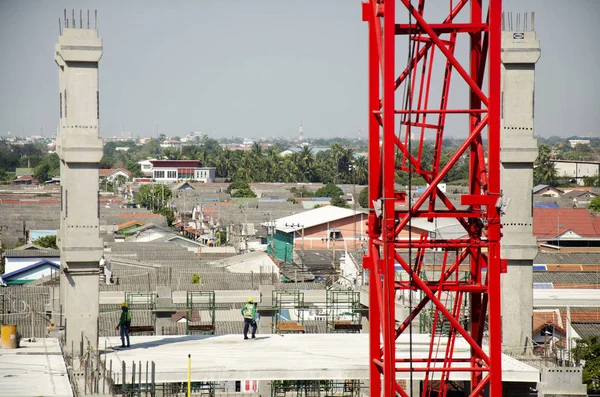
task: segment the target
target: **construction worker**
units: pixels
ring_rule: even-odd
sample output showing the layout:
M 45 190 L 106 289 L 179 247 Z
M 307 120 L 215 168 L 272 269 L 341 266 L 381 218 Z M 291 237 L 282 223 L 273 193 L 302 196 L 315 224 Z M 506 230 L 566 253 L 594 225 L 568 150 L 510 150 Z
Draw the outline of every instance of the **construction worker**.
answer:
M 123 302 L 121 306 L 122 311 L 120 318 L 119 323 L 115 329 L 120 329 L 120 337 L 122 342 L 121 347 L 130 347 L 129 329 L 131 325 L 131 314 L 128 308 L 128 302 Z M 127 345 L 125 345 L 125 338 L 127 341 Z
M 242 307 L 241 312 L 244 318 L 244 338 L 245 340 L 249 339 L 247 335 L 250 326 L 252 326 L 252 334 L 251 336 L 254 340 L 255 336 L 257 327 L 256 320 L 256 307 L 254 301 L 252 297 L 250 297 L 247 303 Z

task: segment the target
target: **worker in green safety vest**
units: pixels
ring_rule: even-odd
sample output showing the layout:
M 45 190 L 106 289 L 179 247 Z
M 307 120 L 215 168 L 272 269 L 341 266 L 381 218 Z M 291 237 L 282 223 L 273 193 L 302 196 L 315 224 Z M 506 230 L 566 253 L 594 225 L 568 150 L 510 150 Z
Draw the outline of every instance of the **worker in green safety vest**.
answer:
M 121 307 L 122 311 L 120 316 L 119 323 L 115 329 L 120 329 L 120 335 L 122 343 L 121 347 L 130 347 L 129 330 L 131 323 L 131 313 L 128 308 L 128 302 L 123 302 Z M 127 345 L 125 345 L 125 340 L 127 341 Z
M 256 320 L 256 306 L 252 297 L 250 297 L 245 305 L 241 308 L 241 313 L 244 318 L 244 338 L 245 340 L 249 339 L 248 334 L 249 327 L 252 326 L 252 334 L 251 336 L 254 340 L 255 336 L 257 327 Z

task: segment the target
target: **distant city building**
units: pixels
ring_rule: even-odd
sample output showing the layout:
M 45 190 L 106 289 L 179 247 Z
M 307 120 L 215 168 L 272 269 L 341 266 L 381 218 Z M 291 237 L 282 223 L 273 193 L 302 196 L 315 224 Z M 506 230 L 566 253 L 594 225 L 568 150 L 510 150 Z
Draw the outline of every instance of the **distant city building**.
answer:
M 212 167 L 202 167 L 199 160 L 149 160 L 152 165 L 151 171 L 153 179 L 158 182 L 164 182 L 168 183 L 180 180 L 195 180 L 207 183 L 215 182 L 216 168 Z
M 573 140 L 569 140 L 569 142 L 570 146 L 574 148 L 576 145 L 583 144 L 588 145 L 590 144 L 590 140 L 580 139 L 575 139 Z
M 167 140 L 163 141 L 160 145 L 160 147 L 165 148 L 179 148 L 181 147 L 181 143 L 180 141 L 171 139 L 172 140 Z

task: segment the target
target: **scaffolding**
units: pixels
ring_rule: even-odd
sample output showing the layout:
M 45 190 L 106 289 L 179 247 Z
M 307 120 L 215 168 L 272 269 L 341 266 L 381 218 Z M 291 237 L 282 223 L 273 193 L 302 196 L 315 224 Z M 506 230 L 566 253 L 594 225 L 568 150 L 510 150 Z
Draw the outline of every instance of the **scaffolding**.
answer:
M 356 397 L 360 396 L 361 386 L 360 380 L 351 379 L 353 380 L 307 380 L 285 381 L 273 381 L 271 385 L 271 397 L 286 397 L 291 396 L 298 397 L 303 396 L 307 397 L 311 396 L 320 397 L 334 396 L 339 397 Z
M 304 293 L 297 290 L 274 290 L 272 293 L 272 303 L 274 312 L 271 325 L 272 333 L 280 334 L 283 333 L 305 333 L 304 322 L 304 313 L 305 309 L 304 298 Z
M 215 334 L 215 323 L 216 319 L 215 312 L 216 308 L 214 291 L 187 291 L 186 302 L 186 334 Z M 198 316 L 194 316 L 196 312 Z
M 156 292 L 125 292 L 125 301 L 128 305 L 130 311 L 133 312 L 135 310 L 139 312 L 143 311 L 147 311 L 151 313 L 150 324 L 138 325 L 133 325 L 129 327 L 129 333 L 148 334 L 154 334 L 156 327 L 156 306 L 157 296 Z M 135 318 L 132 312 L 133 323 L 135 322 Z
M 326 295 L 326 333 L 360 333 L 362 327 L 360 309 L 360 293 L 352 290 L 327 290 Z

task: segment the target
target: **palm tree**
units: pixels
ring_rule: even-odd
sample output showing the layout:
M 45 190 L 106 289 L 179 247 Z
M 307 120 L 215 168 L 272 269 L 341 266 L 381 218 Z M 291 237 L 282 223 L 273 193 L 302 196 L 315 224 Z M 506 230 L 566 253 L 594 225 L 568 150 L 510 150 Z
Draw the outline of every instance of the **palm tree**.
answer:
M 363 156 L 359 156 L 356 160 L 354 165 L 355 169 L 354 170 L 356 174 L 356 182 L 360 185 L 366 185 L 368 182 L 368 161 L 367 157 Z

